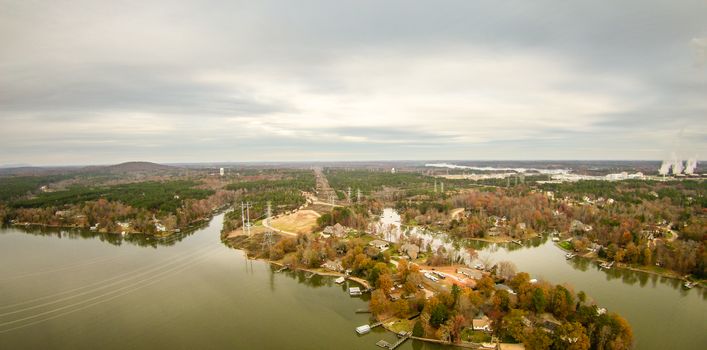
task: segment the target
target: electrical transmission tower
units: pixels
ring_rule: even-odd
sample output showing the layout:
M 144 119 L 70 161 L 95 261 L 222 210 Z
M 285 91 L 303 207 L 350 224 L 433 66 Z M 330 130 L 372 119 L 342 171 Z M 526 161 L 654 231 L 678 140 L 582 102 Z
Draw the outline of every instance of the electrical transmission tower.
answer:
M 250 235 L 250 227 L 251 227 L 249 210 L 252 206 L 252 203 L 248 202 L 243 203 L 242 201 L 241 203 L 242 219 L 242 226 L 245 234 L 246 233 L 249 237 Z
M 272 217 L 271 203 L 269 200 L 267 203 L 267 213 L 266 222 L 268 226 L 271 224 L 271 215 Z
M 440 182 L 440 188 L 441 186 L 440 192 L 443 193 L 444 193 L 444 183 L 442 182 Z

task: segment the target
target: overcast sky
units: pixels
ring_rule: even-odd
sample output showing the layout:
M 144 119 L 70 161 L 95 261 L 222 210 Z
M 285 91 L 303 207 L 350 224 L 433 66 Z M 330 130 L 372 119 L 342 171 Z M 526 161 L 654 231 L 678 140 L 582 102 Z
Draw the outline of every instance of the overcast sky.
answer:
M 94 1 L 0 1 L 0 164 L 104 164 L 135 160 L 162 162 L 428 159 L 663 159 L 675 152 L 684 157 L 707 155 L 707 1 L 632 1 L 329 1 Z

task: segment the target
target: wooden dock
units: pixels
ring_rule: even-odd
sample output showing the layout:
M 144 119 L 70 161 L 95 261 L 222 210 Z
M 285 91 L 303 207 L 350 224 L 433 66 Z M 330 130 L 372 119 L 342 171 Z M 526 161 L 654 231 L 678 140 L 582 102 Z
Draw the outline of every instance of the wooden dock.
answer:
M 393 350 L 410 338 L 411 334 L 412 333 L 406 333 L 405 335 L 401 337 L 398 341 L 393 344 L 391 344 L 384 340 L 381 340 L 376 343 L 376 345 L 382 348 Z
M 388 342 L 383 340 L 379 340 L 376 344 L 378 346 L 382 348 L 389 348 L 391 346 Z
M 406 335 L 402 337 L 394 344 L 389 346 L 389 350 L 393 350 L 404 342 L 409 338 L 411 334 L 409 333 L 406 334 Z
M 354 312 L 357 313 L 371 313 L 371 310 L 369 309 L 358 309 Z

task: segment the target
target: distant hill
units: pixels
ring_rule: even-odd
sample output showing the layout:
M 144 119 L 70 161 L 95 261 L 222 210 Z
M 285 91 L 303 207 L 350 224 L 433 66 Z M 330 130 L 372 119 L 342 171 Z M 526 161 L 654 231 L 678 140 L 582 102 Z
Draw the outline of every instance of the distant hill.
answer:
M 165 172 L 177 170 L 180 168 L 149 162 L 126 162 L 120 164 L 105 166 L 90 166 L 81 169 L 81 172 L 102 173 L 116 174 L 139 173 L 144 173 Z

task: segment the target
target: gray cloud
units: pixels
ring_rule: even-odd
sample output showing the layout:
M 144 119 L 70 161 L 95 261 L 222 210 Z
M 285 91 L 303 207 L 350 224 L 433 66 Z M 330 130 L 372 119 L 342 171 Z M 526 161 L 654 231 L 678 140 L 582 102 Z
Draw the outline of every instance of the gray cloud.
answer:
M 627 158 L 659 159 L 674 146 L 668 135 L 685 128 L 684 152 L 706 154 L 707 68 L 704 64 L 707 4 L 702 0 L 670 1 L 572 2 L 538 1 L 350 2 L 306 1 L 295 3 L 272 1 L 99 2 L 77 1 L 43 3 L 0 0 L 0 163 L 102 163 L 134 159 L 162 161 L 394 159 L 474 158 L 479 159 Z

